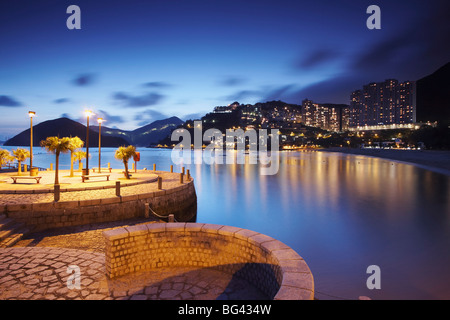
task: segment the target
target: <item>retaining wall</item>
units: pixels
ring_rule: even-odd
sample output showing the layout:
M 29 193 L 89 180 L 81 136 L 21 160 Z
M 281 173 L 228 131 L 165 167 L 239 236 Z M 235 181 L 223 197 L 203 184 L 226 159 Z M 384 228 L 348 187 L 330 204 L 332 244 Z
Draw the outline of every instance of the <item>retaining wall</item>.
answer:
M 173 213 L 178 221 L 189 221 L 196 213 L 197 198 L 193 181 L 192 181 L 171 189 L 127 196 L 116 196 L 109 198 L 73 201 L 66 201 L 10 205 L 0 206 L 0 214 L 3 213 L 16 221 L 34 227 L 34 231 L 40 231 L 53 228 L 82 225 L 96 223 L 115 221 L 145 216 L 145 204 L 148 202 L 152 210 L 162 216 L 167 216 Z
M 137 272 L 167 267 L 187 267 L 212 268 L 243 278 L 262 291 L 271 299 L 284 300 L 313 299 L 314 295 L 314 288 L 313 277 L 305 261 L 292 249 L 279 241 L 265 235 L 249 230 L 228 226 L 194 223 L 151 223 L 140 225 L 115 229 L 103 232 L 106 240 L 106 270 L 108 277 L 113 278 Z

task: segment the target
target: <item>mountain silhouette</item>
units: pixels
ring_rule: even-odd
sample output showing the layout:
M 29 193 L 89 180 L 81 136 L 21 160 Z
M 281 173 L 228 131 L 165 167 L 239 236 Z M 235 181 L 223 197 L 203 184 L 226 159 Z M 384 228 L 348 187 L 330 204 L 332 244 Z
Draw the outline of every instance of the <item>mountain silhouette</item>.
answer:
M 44 140 L 48 137 L 52 136 L 67 137 L 73 137 L 77 136 L 86 143 L 86 126 L 67 118 L 57 118 L 59 119 L 45 121 L 34 126 L 33 127 L 33 146 L 40 146 L 40 141 Z M 30 146 L 30 129 L 26 129 L 3 144 L 6 146 Z M 101 143 L 102 147 L 118 147 L 122 145 L 127 145 L 129 144 L 124 138 L 102 135 Z M 89 128 L 89 147 L 98 147 L 98 133 Z
M 129 143 L 138 147 L 147 147 L 151 145 L 156 144 L 161 140 L 167 137 L 175 129 L 180 125 L 184 123 L 182 120 L 177 117 L 170 117 L 170 118 L 155 121 L 149 124 L 131 131 L 127 131 L 119 129 L 110 128 L 102 126 L 101 132 L 102 136 L 121 137 L 129 142 Z M 98 131 L 98 125 L 91 128 L 96 131 Z

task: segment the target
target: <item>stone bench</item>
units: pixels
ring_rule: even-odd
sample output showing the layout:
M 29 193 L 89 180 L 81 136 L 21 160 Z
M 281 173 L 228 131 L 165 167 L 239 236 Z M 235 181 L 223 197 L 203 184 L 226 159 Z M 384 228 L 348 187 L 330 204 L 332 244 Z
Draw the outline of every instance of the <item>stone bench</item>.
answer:
M 39 184 L 39 182 L 42 177 L 38 176 L 11 176 L 12 180 L 13 178 L 13 183 L 16 184 L 17 180 L 20 179 L 35 179 L 37 184 Z
M 93 178 L 106 177 L 107 179 L 108 182 L 109 180 L 110 174 L 97 174 L 95 175 L 84 175 L 80 176 L 82 177 L 82 182 L 86 181 L 84 180 L 90 180 L 88 179 Z
M 314 284 L 313 277 L 305 261 L 293 250 L 283 243 L 268 236 L 249 230 L 228 226 L 197 223 L 151 223 L 127 227 L 105 231 L 103 234 L 106 240 L 106 274 L 111 279 L 143 271 L 149 271 L 158 268 L 181 267 L 212 268 L 244 279 L 267 295 L 270 299 L 283 300 L 314 300 Z

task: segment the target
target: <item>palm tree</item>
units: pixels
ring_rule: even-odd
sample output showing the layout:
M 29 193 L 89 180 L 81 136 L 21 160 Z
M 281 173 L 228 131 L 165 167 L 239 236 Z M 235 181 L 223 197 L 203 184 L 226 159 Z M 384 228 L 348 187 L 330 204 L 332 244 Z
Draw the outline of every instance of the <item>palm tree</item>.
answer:
M 13 155 L 12 157 L 9 151 L 4 149 L 0 149 L 0 169 L 7 164 L 14 160 L 14 159 Z
M 71 166 L 70 171 L 70 177 L 73 177 L 73 170 L 74 154 L 75 150 L 83 147 L 84 143 L 80 138 L 76 136 L 77 137 L 70 137 L 69 140 L 69 149 L 71 154 L 70 157 Z
M 78 159 L 79 167 L 78 171 L 81 172 L 82 170 L 82 160 L 86 158 L 86 152 L 84 151 L 77 151 L 73 153 L 74 161 Z
M 56 156 L 56 160 L 55 181 L 55 185 L 59 184 L 59 176 L 58 178 L 59 170 L 59 156 L 61 152 L 63 153 L 67 153 L 70 149 L 69 150 L 70 144 L 70 138 L 66 137 L 60 138 L 56 136 L 52 137 L 47 137 L 46 140 L 42 140 L 40 143 L 41 147 L 43 147 L 49 152 L 53 152 Z
M 18 148 L 18 149 L 12 151 L 13 153 L 13 158 L 18 161 L 18 175 L 21 175 L 22 170 L 21 169 L 21 163 L 30 157 L 30 152 L 27 150 L 22 148 Z
M 115 158 L 123 161 L 125 169 L 125 175 L 126 179 L 130 179 L 130 178 L 128 170 L 128 163 L 129 159 L 135 155 L 136 155 L 136 147 L 131 145 L 127 147 L 122 146 L 117 149 L 115 153 Z

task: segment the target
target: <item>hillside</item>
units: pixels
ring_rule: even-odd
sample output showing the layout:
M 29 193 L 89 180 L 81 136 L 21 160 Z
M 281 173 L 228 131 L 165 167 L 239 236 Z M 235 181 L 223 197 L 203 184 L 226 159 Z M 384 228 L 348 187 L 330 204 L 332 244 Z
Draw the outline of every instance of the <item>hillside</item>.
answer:
M 417 81 L 417 98 L 416 102 L 417 106 L 417 122 L 423 122 L 429 121 L 433 122 L 437 121 L 442 124 L 450 124 L 450 63 L 448 63 L 432 74 Z
M 86 136 L 86 126 L 67 118 L 58 118 L 58 119 L 46 121 L 33 126 L 33 146 L 39 146 L 41 140 L 45 140 L 47 137 L 54 136 L 64 137 L 77 136 L 85 142 Z M 6 146 L 30 146 L 30 128 L 9 139 L 3 144 Z M 122 145 L 129 145 L 125 139 L 118 137 L 108 136 L 102 135 L 102 139 L 101 143 L 102 147 L 118 147 Z M 89 134 L 89 147 L 98 147 L 98 133 L 94 131 L 90 127 Z
M 156 144 L 161 140 L 165 138 L 178 126 L 184 123 L 182 120 L 176 117 L 172 117 L 167 119 L 155 121 L 149 124 L 131 131 L 124 130 L 105 127 L 102 127 L 102 135 L 110 136 L 115 137 L 120 137 L 127 140 L 129 143 L 134 145 L 138 147 L 146 147 L 151 145 Z M 92 128 L 93 130 L 98 131 L 98 126 Z

